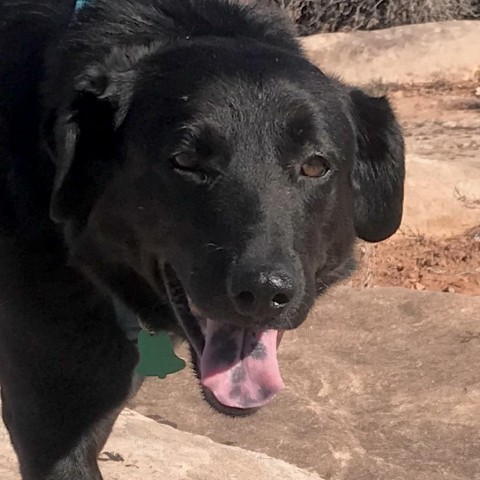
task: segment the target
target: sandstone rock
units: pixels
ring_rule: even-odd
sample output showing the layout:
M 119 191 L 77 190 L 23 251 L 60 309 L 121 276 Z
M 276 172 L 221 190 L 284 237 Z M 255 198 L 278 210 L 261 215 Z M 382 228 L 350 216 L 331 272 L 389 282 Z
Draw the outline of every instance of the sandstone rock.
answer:
M 0 420 L 0 478 L 3 480 L 17 480 L 20 478 L 18 473 L 17 462 L 12 449 L 9 438 L 2 422 Z
M 217 444 L 207 438 L 179 431 L 171 427 L 162 425 L 126 408 L 119 418 L 115 426 L 113 433 L 100 457 L 100 467 L 106 480 L 112 479 L 125 480 L 151 480 L 155 479 L 176 480 L 253 480 L 265 479 L 300 480 L 321 480 L 317 474 L 307 472 L 286 463 L 263 454 Z M 0 421 L 0 480 L 19 480 L 19 476 L 16 461 L 5 430 Z
M 321 299 L 310 319 L 298 330 L 286 333 L 280 348 L 280 364 L 287 387 L 272 404 L 251 418 L 231 419 L 214 412 L 203 402 L 193 373 L 187 370 L 161 381 L 152 380 L 146 383 L 132 405 L 142 413 L 150 415 L 158 421 L 184 430 L 209 436 L 215 441 L 259 451 L 314 471 L 331 480 L 478 480 L 480 476 L 480 377 L 478 366 L 480 355 L 480 298 L 444 293 L 415 292 L 394 288 L 362 289 L 339 288 Z
M 405 190 L 404 215 L 402 221 L 401 230 L 408 233 L 417 233 L 431 235 L 454 235 L 463 232 L 480 224 L 480 160 L 474 163 L 462 162 L 449 162 L 445 160 L 428 159 L 415 155 L 407 155 L 407 170 Z
M 439 80 L 448 81 L 462 81 L 475 79 L 480 69 L 480 51 L 478 47 L 480 35 L 480 21 L 449 21 L 445 22 L 405 26 L 370 32 L 359 31 L 348 33 L 322 34 L 305 37 L 302 41 L 304 48 L 312 60 L 327 72 L 336 74 L 346 81 L 356 84 L 367 84 L 373 81 L 381 81 L 387 83 L 415 83 L 434 82 Z

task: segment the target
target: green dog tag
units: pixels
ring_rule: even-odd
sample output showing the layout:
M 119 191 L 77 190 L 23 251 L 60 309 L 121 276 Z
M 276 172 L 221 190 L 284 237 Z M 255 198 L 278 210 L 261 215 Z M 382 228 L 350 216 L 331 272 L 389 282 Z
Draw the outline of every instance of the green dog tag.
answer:
M 156 376 L 163 379 L 168 375 L 182 370 L 187 364 L 175 354 L 170 338 L 166 332 L 159 332 L 155 334 L 150 334 L 142 330 L 139 334 L 138 339 L 138 345 L 140 360 L 135 372 L 142 376 Z

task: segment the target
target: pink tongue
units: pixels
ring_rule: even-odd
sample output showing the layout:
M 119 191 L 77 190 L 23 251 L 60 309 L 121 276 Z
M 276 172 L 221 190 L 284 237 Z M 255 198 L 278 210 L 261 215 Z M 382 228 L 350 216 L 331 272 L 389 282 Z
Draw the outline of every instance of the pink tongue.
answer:
M 206 319 L 205 345 L 200 362 L 200 372 L 202 385 L 210 390 L 219 402 L 226 406 L 244 409 L 262 406 L 269 402 L 284 386 L 280 373 L 277 358 L 277 341 L 278 331 L 270 330 L 255 332 Z

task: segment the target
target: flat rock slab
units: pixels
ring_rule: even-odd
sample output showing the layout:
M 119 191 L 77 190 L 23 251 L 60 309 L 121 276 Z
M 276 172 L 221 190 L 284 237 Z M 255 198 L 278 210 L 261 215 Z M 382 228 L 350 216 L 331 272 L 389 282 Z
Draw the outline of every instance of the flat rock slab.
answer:
M 450 21 L 446 22 L 404 26 L 369 32 L 359 31 L 348 33 L 320 34 L 307 37 L 301 40 L 306 52 L 315 63 L 327 72 L 337 74 L 347 82 L 358 84 L 367 84 L 373 81 L 381 81 L 387 83 L 425 83 L 439 81 L 464 81 L 476 78 L 480 71 L 480 21 Z
M 132 404 L 137 410 L 154 418 L 159 422 L 184 430 L 208 436 L 218 442 L 259 451 L 316 472 L 328 480 L 480 480 L 480 298 L 444 293 L 416 292 L 397 288 L 351 289 L 343 287 L 321 299 L 310 319 L 298 330 L 286 333 L 280 348 L 280 362 L 286 389 L 268 406 L 251 418 L 227 418 L 213 411 L 203 402 L 193 373 L 187 369 L 165 380 L 149 380 Z
M 407 155 L 404 210 L 400 232 L 420 234 L 446 236 L 460 234 L 480 224 L 480 158 L 473 162 L 451 162 L 446 159 L 429 159 L 416 155 Z
M 322 480 L 317 474 L 304 471 L 281 460 L 274 459 L 263 454 L 218 444 L 207 438 L 179 431 L 171 427 L 162 425 L 133 411 L 125 409 L 117 421 L 113 433 L 100 456 L 100 467 L 106 480 L 152 480 L 156 479 L 169 480 L 258 480 L 262 479 L 303 480 Z M 0 480 L 19 480 L 20 476 L 18 472 L 17 463 L 2 423 L 0 421 Z

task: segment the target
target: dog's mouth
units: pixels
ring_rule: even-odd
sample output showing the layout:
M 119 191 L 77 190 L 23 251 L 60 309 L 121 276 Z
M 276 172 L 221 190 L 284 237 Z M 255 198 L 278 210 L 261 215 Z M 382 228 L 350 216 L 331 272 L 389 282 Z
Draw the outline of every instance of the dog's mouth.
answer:
M 232 415 L 245 415 L 251 413 L 272 400 L 278 392 L 284 388 L 277 358 L 277 348 L 284 332 L 280 330 L 257 330 L 241 327 L 204 316 L 189 299 L 180 281 L 171 267 L 167 264 L 162 270 L 163 281 L 173 310 L 193 350 L 194 360 L 207 401 L 220 412 Z

